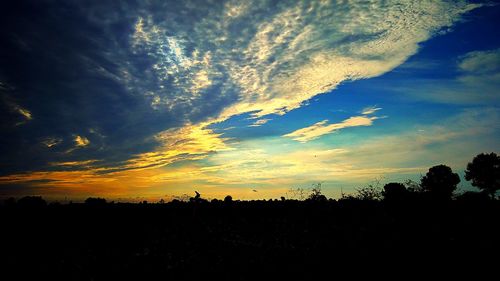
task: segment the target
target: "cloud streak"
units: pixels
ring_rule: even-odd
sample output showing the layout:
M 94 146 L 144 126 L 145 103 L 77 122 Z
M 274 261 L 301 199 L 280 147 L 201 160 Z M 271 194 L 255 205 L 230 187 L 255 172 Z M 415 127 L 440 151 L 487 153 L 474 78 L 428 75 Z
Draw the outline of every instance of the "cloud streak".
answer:
M 362 110 L 362 116 L 354 116 L 344 120 L 338 123 L 328 124 L 328 120 L 324 120 L 316 123 L 311 126 L 299 129 L 290 133 L 283 135 L 284 137 L 288 137 L 294 140 L 299 142 L 304 143 L 314 140 L 324 135 L 330 134 L 343 129 L 352 127 L 367 126 L 371 126 L 374 120 L 382 118 L 375 116 L 366 116 L 372 114 L 381 109 L 381 108 L 369 107 Z
M 272 119 L 267 119 L 263 118 L 265 119 L 260 119 L 255 121 L 253 124 L 249 125 L 249 127 L 258 127 L 263 125 L 270 121 Z
M 372 106 L 364 108 L 361 112 L 361 114 L 365 115 L 369 115 L 374 113 L 382 109 L 383 108 L 380 108 L 375 106 Z

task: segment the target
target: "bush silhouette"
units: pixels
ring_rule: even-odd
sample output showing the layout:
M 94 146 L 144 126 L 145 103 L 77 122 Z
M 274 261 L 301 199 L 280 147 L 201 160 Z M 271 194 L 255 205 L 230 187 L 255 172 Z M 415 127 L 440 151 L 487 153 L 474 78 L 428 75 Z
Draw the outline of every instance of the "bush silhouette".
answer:
M 491 196 L 494 199 L 496 191 L 500 189 L 500 158 L 497 154 L 493 153 L 487 154 L 482 153 L 473 158 L 472 162 L 468 163 L 467 168 L 465 171 L 465 179 L 471 182 L 472 185 L 477 187 Z
M 433 198 L 438 199 L 450 199 L 457 186 L 460 181 L 458 174 L 454 173 L 451 168 L 445 165 L 436 165 L 438 166 L 431 167 L 425 176 L 421 180 L 421 186 L 424 192 L 430 194 Z

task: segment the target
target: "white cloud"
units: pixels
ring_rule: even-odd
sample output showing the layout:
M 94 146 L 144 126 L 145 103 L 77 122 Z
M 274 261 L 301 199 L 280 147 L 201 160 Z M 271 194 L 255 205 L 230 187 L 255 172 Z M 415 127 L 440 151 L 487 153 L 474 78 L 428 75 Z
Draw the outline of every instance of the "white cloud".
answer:
M 284 135 L 284 137 L 289 137 L 297 141 L 304 143 L 318 138 L 324 135 L 329 134 L 342 129 L 351 127 L 364 126 L 371 126 L 374 120 L 378 119 L 379 117 L 358 116 L 354 116 L 347 119 L 339 123 L 327 124 L 328 120 L 324 120 L 313 125 L 308 127 L 297 130 L 288 134 Z
M 480 95 L 489 95 L 493 96 L 498 95 L 500 88 L 500 49 L 494 50 L 468 52 L 462 59 L 458 66 L 463 72 L 463 74 L 457 78 L 457 82 L 462 83 L 467 88 L 471 90 L 476 89 L 481 92 Z
M 458 66 L 462 70 L 466 72 L 470 72 L 478 74 L 485 73 L 496 73 L 500 72 L 500 49 L 493 50 L 481 51 L 476 51 L 470 52 L 463 56 Z
M 244 112 L 257 111 L 254 115 L 259 116 L 274 113 L 281 114 L 301 106 L 303 102 L 318 94 L 332 90 L 343 81 L 374 77 L 382 74 L 401 64 L 418 50 L 418 43 L 430 38 L 442 27 L 449 26 L 458 19 L 460 14 L 475 7 L 461 2 L 411 1 L 397 1 L 362 3 L 331 3 L 326 1 L 322 3 L 301 3 L 278 12 L 272 17 L 261 23 L 256 23 L 257 30 L 246 49 L 241 50 L 245 60 L 226 63 L 234 80 L 241 86 L 241 100 L 224 112 L 227 116 Z
M 151 81 L 134 80 L 133 84 L 141 89 L 153 86 L 157 87 L 155 94 L 167 110 L 174 110 L 186 103 L 205 112 L 205 97 L 209 95 L 230 101 L 220 114 L 209 112 L 215 119 L 224 120 L 234 115 L 250 112 L 259 117 L 269 114 L 281 114 L 299 107 L 307 100 L 318 94 L 330 91 L 342 82 L 378 76 L 398 66 L 417 51 L 419 43 L 427 40 L 444 28 L 459 20 L 462 14 L 479 6 L 459 1 L 393 1 L 344 2 L 328 1 L 294 1 L 281 5 L 274 5 L 267 1 L 257 1 L 251 5 L 244 1 L 229 1 L 224 5 L 211 7 L 187 5 L 181 9 L 186 14 L 197 13 L 204 9 L 204 17 L 192 20 L 185 24 L 171 20 L 168 13 L 138 17 L 131 39 L 131 45 L 135 53 L 147 55 L 156 62 L 147 75 Z M 217 87 L 217 93 L 210 93 L 210 87 Z M 149 10 L 146 4 L 143 11 Z M 201 95 L 200 90 L 207 90 Z
M 361 114 L 365 115 L 369 115 L 374 113 L 382 109 L 383 108 L 380 108 L 375 106 L 372 106 L 364 108 L 361 112 Z
M 272 119 L 259 119 L 257 120 L 252 124 L 248 126 L 251 127 L 257 127 L 261 126 L 265 124 Z

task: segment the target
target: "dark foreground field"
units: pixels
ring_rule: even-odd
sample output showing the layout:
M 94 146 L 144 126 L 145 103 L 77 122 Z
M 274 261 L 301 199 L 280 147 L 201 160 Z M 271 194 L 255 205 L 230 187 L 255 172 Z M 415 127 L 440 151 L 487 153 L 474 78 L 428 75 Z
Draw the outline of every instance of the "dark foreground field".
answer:
M 500 203 L 494 200 L 431 202 L 426 201 L 395 203 L 353 200 L 329 201 L 320 202 L 304 201 L 201 202 L 157 204 L 80 204 L 23 207 L 16 204 L 0 208 L 3 276 L 9 276 L 5 280 L 223 280 L 286 279 L 331 280 L 338 276 L 365 273 L 382 274 L 405 270 L 403 277 L 431 272 L 436 269 L 445 274 L 465 271 L 498 274 Z

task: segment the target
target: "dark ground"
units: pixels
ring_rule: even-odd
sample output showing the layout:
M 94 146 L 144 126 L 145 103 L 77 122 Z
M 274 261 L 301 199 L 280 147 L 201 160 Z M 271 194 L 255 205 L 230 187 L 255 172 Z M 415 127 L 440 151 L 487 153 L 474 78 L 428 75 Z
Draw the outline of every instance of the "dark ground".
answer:
M 467 272 L 491 273 L 498 277 L 499 262 L 500 206 L 499 201 L 486 200 L 480 201 L 415 202 L 393 203 L 352 200 L 334 201 L 323 202 L 300 201 L 204 202 L 153 204 L 81 204 L 37 206 L 4 206 L 0 208 L 2 249 L 1 254 L 4 280 L 204 280 L 299 279 L 304 280 L 331 279 L 343 275 L 376 274 L 383 275 L 401 271 L 406 277 L 416 274 L 428 274 L 437 270 L 443 274 Z

